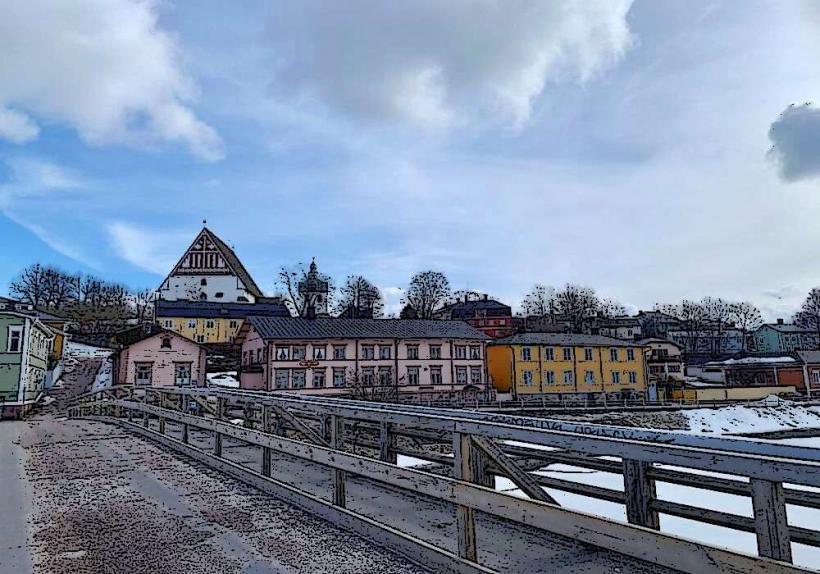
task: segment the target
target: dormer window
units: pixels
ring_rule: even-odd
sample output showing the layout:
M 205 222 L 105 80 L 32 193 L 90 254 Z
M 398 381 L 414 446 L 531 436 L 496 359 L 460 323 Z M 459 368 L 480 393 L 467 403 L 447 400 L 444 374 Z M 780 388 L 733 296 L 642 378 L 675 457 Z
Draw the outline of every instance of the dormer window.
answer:
M 215 294 L 215 298 L 223 298 L 224 294 L 223 292 L 216 292 Z
M 163 337 L 161 340 L 161 349 L 170 349 L 172 348 L 171 341 L 171 337 Z
M 199 297 L 200 300 L 202 301 L 206 301 L 207 299 L 207 294 L 205 293 L 201 293 Z

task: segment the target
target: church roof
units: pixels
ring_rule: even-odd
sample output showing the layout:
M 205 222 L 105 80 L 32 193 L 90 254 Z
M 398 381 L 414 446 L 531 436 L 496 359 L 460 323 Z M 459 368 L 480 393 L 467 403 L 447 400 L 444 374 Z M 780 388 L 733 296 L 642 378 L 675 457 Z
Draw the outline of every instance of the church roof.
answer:
M 259 315 L 283 317 L 290 317 L 290 313 L 284 303 L 279 300 L 264 298 L 265 302 L 249 303 L 218 302 L 212 301 L 191 301 L 179 300 L 175 301 L 157 300 L 155 304 L 155 314 L 157 318 L 167 317 L 198 318 L 217 318 L 242 319 L 254 315 Z

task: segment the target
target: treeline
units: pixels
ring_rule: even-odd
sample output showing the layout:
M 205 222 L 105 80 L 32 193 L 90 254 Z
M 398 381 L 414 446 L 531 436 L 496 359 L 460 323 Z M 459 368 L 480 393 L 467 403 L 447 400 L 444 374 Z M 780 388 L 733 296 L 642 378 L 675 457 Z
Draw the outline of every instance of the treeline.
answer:
M 126 327 L 131 320 L 149 320 L 153 318 L 152 292 L 147 289 L 135 291 L 122 284 L 104 280 L 94 276 L 77 273 L 68 273 L 56 267 L 33 264 L 23 269 L 9 284 L 9 296 L 29 304 L 40 310 L 54 313 L 69 320 L 69 330 L 74 333 L 101 335 L 110 335 Z

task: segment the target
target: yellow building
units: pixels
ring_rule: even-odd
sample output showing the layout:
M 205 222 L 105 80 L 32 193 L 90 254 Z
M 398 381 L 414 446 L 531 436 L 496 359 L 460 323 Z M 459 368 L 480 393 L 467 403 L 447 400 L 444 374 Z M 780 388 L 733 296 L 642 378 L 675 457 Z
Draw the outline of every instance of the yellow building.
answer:
M 252 315 L 275 316 L 291 316 L 284 304 L 279 301 L 250 304 L 188 301 L 173 301 L 157 300 L 155 304 L 155 320 L 162 327 L 173 331 L 191 340 L 201 344 L 227 343 L 232 344 L 245 318 Z
M 514 396 L 525 395 L 582 394 L 644 394 L 647 388 L 647 372 L 645 364 L 645 348 L 639 344 L 603 336 L 561 333 L 524 333 L 491 342 L 487 349 L 488 373 L 495 388 L 500 392 L 511 392 Z

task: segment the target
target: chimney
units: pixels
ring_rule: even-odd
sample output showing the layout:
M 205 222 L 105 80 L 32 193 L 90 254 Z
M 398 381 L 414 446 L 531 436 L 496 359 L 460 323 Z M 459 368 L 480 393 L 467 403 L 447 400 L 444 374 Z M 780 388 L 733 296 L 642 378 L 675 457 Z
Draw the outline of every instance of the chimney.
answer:
M 782 318 L 778 318 L 777 320 L 777 324 L 780 325 L 784 324 L 784 319 Z
M 466 303 L 468 302 L 468 298 L 469 296 L 466 292 L 464 295 L 464 302 Z
M 488 294 L 483 294 L 483 300 L 486 301 L 488 300 Z

